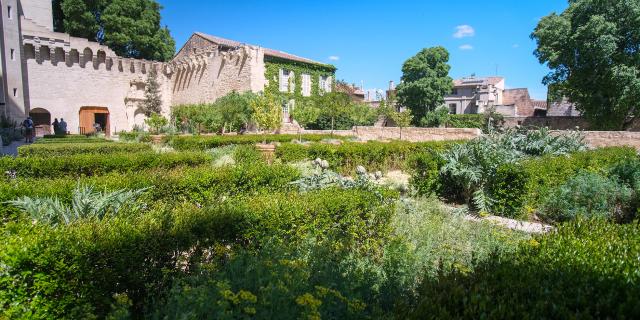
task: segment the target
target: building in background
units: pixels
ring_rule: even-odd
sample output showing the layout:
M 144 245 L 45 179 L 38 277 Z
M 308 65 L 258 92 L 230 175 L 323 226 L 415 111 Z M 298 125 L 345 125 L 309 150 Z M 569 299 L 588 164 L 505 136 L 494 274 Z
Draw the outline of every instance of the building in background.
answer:
M 31 114 L 40 133 L 49 133 L 52 118 L 64 118 L 71 133 L 91 133 L 96 123 L 108 134 L 142 125 L 145 118 L 138 106 L 143 102 L 147 76 L 152 69 L 156 71 L 162 97 L 162 113 L 168 117 L 172 105 L 212 102 L 234 90 L 240 92 L 248 91 L 257 92 L 269 90 L 283 97 L 283 123 L 290 120 L 289 114 L 294 105 L 294 97 L 307 97 L 332 90 L 336 67 L 280 51 L 199 33 L 195 33 L 171 61 L 167 63 L 118 57 L 108 46 L 53 31 L 52 0 L 2 0 L 0 11 L 0 106 L 2 115 L 20 121 Z
M 506 89 L 504 77 L 478 77 L 472 76 L 454 80 L 454 87 L 451 93 L 444 98 L 445 104 L 449 109 L 451 114 L 476 114 L 483 113 L 490 108 L 505 116 L 514 117 L 523 117 L 544 116 L 547 108 L 547 101 L 540 101 L 532 99 L 527 88 Z

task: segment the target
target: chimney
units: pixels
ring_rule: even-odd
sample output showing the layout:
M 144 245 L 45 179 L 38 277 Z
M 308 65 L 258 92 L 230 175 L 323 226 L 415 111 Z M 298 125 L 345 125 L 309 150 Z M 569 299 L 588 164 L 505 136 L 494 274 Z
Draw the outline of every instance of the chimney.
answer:
M 393 80 L 392 79 L 389 83 L 389 89 L 390 91 L 395 90 L 395 84 Z

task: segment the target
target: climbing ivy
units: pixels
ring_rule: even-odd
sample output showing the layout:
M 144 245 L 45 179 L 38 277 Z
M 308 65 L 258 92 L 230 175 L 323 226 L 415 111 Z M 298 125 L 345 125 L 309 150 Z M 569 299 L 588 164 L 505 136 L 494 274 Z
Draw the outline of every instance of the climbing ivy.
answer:
M 334 65 L 317 64 L 313 64 L 287 60 L 274 57 L 265 57 L 265 79 L 269 82 L 265 88 L 265 92 L 282 99 L 300 101 L 314 97 L 319 95 L 319 78 L 322 76 L 329 76 L 333 78 L 332 87 L 335 83 L 335 73 L 336 69 Z M 279 69 L 284 69 L 293 72 L 293 76 L 289 81 L 295 84 L 294 92 L 281 92 L 279 88 Z M 310 97 L 304 97 L 302 94 L 302 74 L 307 74 L 311 76 L 311 93 Z

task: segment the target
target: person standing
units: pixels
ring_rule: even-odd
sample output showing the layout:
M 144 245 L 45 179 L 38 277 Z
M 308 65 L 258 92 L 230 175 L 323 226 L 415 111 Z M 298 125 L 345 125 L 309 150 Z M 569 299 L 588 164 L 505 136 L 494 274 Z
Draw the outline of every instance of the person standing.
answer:
M 32 118 L 29 116 L 23 121 L 22 125 L 25 129 L 25 143 L 32 143 L 33 141 L 34 128 L 34 124 Z
M 59 119 L 61 120 L 59 124 L 59 129 L 61 133 L 61 134 L 66 135 L 67 133 L 67 123 L 65 122 L 63 118 Z
M 54 133 L 56 135 L 60 134 L 60 124 L 57 118 L 56 117 L 53 123 L 53 127 Z

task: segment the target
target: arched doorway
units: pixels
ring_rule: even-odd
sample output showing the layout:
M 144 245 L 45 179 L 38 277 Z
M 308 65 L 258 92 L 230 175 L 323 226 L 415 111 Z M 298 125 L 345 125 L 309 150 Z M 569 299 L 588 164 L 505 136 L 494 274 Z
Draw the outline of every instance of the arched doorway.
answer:
M 96 132 L 96 128 L 108 136 L 110 135 L 110 121 L 109 112 L 108 108 L 104 107 L 81 107 L 79 114 L 79 130 L 81 134 L 91 134 Z
M 34 123 L 35 133 L 37 137 L 41 137 L 47 134 L 51 134 L 51 115 L 49 111 L 45 109 L 41 108 L 35 108 L 30 110 L 29 115 Z

